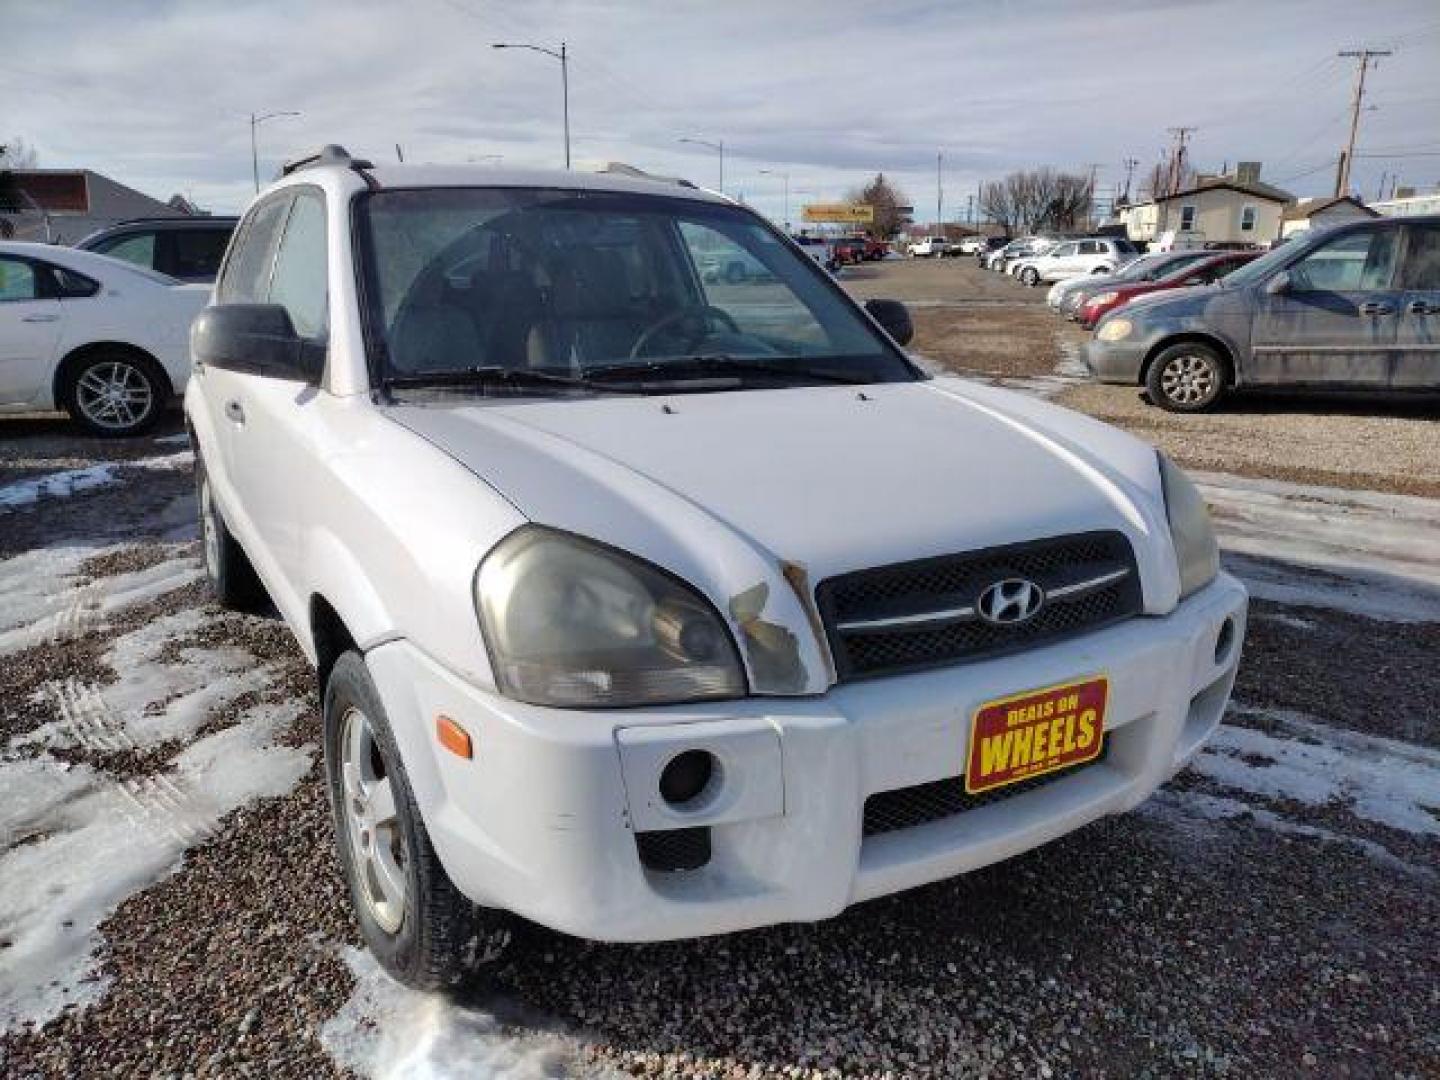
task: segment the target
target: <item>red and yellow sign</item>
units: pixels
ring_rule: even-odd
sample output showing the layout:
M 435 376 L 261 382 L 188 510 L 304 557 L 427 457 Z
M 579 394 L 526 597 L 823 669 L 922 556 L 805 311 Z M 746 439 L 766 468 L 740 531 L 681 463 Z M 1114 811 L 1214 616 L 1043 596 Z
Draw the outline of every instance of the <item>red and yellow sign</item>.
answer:
M 872 224 L 874 220 L 874 207 L 868 204 L 830 203 L 823 204 L 817 203 L 803 206 L 803 219 L 808 222 L 822 223 L 861 224 Z
M 1101 749 L 1109 681 L 1100 677 L 1024 693 L 988 703 L 977 710 L 972 720 L 965 791 L 975 794 L 1077 765 L 1097 758 Z

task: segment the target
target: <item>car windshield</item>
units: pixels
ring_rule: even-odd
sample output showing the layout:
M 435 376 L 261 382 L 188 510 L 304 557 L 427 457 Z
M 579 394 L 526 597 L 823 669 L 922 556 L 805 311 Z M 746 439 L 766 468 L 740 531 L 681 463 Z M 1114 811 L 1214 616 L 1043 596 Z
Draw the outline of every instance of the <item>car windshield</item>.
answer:
M 550 189 L 443 188 L 375 192 L 362 200 L 358 212 L 372 334 L 383 343 L 378 374 L 391 385 L 464 385 L 466 373 L 487 374 L 491 385 L 566 393 L 629 376 L 650 384 L 708 380 L 706 388 L 724 388 L 725 376 L 742 383 L 902 381 L 923 377 L 856 311 L 821 271 L 748 210 L 688 198 Z

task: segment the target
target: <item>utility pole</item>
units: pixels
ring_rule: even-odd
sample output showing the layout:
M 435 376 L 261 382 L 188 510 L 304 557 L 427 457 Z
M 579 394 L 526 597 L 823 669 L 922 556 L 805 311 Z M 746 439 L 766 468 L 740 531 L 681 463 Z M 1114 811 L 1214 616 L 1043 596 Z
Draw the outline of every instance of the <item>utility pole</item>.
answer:
M 258 172 L 258 150 L 256 129 L 260 124 L 273 119 L 285 117 L 295 117 L 302 115 L 297 111 L 291 111 L 287 110 L 258 115 L 252 112 L 249 117 L 252 149 L 252 175 L 255 191 L 258 195 L 260 188 Z
M 967 209 L 966 216 L 967 224 L 973 227 L 975 222 L 974 215 L 975 194 L 971 194 L 967 196 Z
M 942 174 L 943 162 L 943 151 L 937 151 L 937 204 L 936 225 L 937 231 L 941 231 L 943 220 L 943 178 Z
M 1098 170 L 1103 163 L 1087 163 L 1089 174 L 1088 182 L 1090 195 L 1089 196 L 1088 218 L 1087 225 L 1093 225 L 1098 223 L 1098 208 L 1096 196 L 1096 183 Z
M 1134 171 L 1139 163 L 1138 159 L 1131 158 L 1127 158 L 1122 161 L 1125 172 L 1125 183 L 1123 193 L 1123 198 L 1127 204 L 1130 200 L 1132 179 Z
M 1363 100 L 1366 73 L 1372 59 L 1392 55 L 1390 50 L 1362 49 L 1340 51 L 1337 55 L 1343 58 L 1354 58 L 1358 60 L 1356 85 L 1352 101 L 1351 120 L 1347 145 L 1341 156 L 1334 195 L 1348 195 L 1351 167 L 1358 130 L 1359 117 Z
M 1186 144 L 1189 138 L 1197 129 L 1193 127 L 1180 126 L 1166 129 L 1175 138 L 1175 145 L 1172 149 L 1168 173 L 1166 194 L 1174 194 L 1179 191 L 1182 183 L 1186 153 Z
M 719 193 L 724 194 L 724 143 L 723 139 L 713 142 L 697 138 L 683 137 L 676 140 L 681 143 L 701 146 L 718 152 L 719 168 Z

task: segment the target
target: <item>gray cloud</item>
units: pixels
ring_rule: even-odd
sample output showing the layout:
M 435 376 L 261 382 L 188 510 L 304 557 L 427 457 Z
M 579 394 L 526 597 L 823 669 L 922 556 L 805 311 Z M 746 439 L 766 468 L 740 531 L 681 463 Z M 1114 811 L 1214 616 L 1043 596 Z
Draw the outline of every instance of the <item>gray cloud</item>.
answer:
M 640 5 L 539 0 L 520 7 L 483 0 L 96 4 L 53 0 L 6 12 L 6 62 L 0 66 L 0 134 L 25 136 L 48 166 L 90 166 L 162 197 L 184 190 L 218 210 L 237 210 L 250 195 L 249 113 L 288 108 L 304 114 L 261 126 L 263 174 L 272 174 L 279 160 L 332 140 L 375 158 L 392 159 L 397 141 L 411 161 L 458 161 L 499 153 L 507 164 L 552 166 L 561 162 L 559 78 L 555 62 L 534 53 L 493 51 L 492 40 L 568 42 L 572 52 L 572 124 L 577 164 L 617 160 L 714 183 L 714 155 L 676 142 L 686 135 L 727 142 L 727 188 L 778 216 L 782 183 L 759 169 L 788 171 L 795 199 L 833 198 L 881 169 L 897 178 L 923 211 L 934 204 L 936 150 L 945 151 L 947 206 L 959 208 L 980 181 L 1016 167 L 1047 164 L 1078 169 L 1098 162 L 1101 187 L 1121 179 L 1121 159 L 1156 160 L 1175 124 L 1198 125 L 1193 160 L 1204 169 L 1245 158 L 1265 161 L 1265 177 L 1304 194 L 1326 191 L 1346 126 L 1352 67 L 1333 53 L 1378 33 L 1397 52 L 1373 75 L 1361 149 L 1410 154 L 1439 151 L 1433 121 L 1440 94 L 1440 17 L 1431 0 L 1367 4 L 1363 20 L 1347 2 L 1074 3 L 717 3 L 686 0 Z M 1355 177 L 1371 193 L 1383 168 L 1427 185 L 1440 176 L 1440 157 L 1362 158 Z

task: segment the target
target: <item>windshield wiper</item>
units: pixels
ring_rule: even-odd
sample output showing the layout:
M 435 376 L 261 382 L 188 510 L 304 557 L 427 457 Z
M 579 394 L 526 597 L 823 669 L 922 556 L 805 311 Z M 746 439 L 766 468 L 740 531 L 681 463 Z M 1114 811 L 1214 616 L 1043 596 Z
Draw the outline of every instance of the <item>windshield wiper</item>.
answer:
M 640 360 L 591 366 L 582 370 L 586 383 L 648 379 L 690 379 L 694 378 L 756 375 L 801 382 L 812 381 L 850 385 L 864 384 L 870 380 L 796 364 L 793 359 L 770 359 L 732 356 L 727 354 L 711 354 L 664 359 Z
M 495 385 L 520 388 L 573 389 L 603 392 L 626 392 L 622 389 L 595 385 L 585 379 L 546 371 L 495 366 L 477 366 L 461 369 L 441 369 L 388 376 L 383 381 L 385 388 L 436 388 Z

